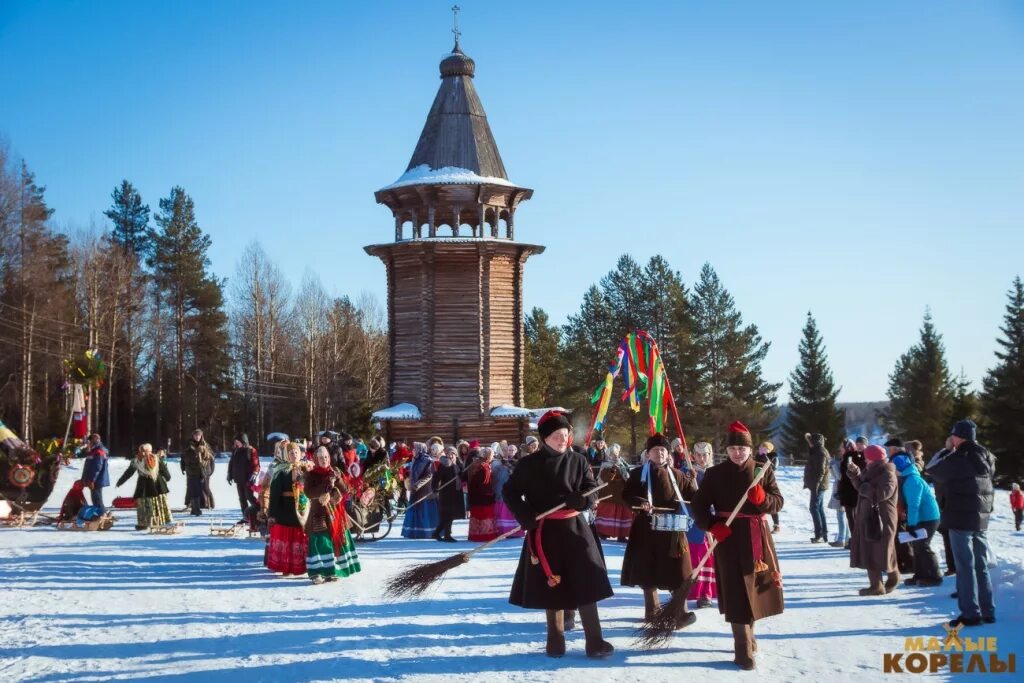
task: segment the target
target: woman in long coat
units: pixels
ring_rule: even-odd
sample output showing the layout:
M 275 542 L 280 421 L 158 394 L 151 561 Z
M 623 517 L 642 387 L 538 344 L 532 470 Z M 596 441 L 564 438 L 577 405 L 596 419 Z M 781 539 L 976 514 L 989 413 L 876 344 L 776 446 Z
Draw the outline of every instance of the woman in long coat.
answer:
M 621 584 L 625 586 L 639 586 L 643 589 L 645 604 L 645 619 L 650 620 L 659 606 L 658 589 L 675 592 L 693 574 L 688 543 L 685 529 L 673 530 L 652 530 L 652 514 L 670 510 L 682 515 L 685 507 L 682 503 L 686 497 L 692 497 L 696 491 L 694 478 L 673 467 L 668 441 L 662 434 L 655 434 L 647 440 L 648 463 L 632 471 L 622 493 L 623 500 L 640 508 L 632 523 L 622 565 Z M 677 625 L 681 628 L 694 622 L 695 618 L 692 612 L 687 612 Z
M 745 426 L 738 421 L 730 425 L 727 441 L 728 459 L 708 469 L 694 498 L 691 509 L 698 526 L 711 534 L 718 543 L 713 550 L 719 610 L 731 625 L 734 639 L 735 664 L 744 670 L 755 667 L 753 656 L 758 645 L 752 627 L 757 620 L 782 613 L 784 608 L 782 577 L 772 536 L 765 517 L 782 509 L 784 501 L 777 484 L 773 469 L 768 463 L 757 464 L 752 456 L 752 437 Z M 769 467 L 757 486 L 750 487 L 756 475 L 756 467 Z M 730 527 L 725 523 L 731 512 L 742 502 L 739 512 Z
M 503 458 L 499 456 L 491 463 L 491 483 L 494 494 L 494 514 L 498 533 L 503 534 L 511 531 L 518 526 L 512 511 L 504 502 L 502 491 L 510 476 L 513 468 L 513 460 L 508 454 L 516 450 L 514 446 L 510 446 L 505 449 L 506 456 Z M 524 536 L 524 532 L 520 531 L 509 537 L 512 538 L 520 538 Z
M 495 514 L 495 494 L 491 481 L 491 469 L 495 447 L 501 448 L 497 443 L 489 447 L 481 448 L 479 456 L 469 468 L 466 473 L 470 520 L 468 534 L 468 540 L 472 542 L 484 542 L 492 540 L 498 536 Z
M 586 654 L 596 658 L 610 656 L 614 650 L 612 645 L 604 641 L 596 603 L 613 595 L 599 541 L 581 512 L 594 506 L 598 494 L 585 495 L 597 486 L 586 456 L 569 449 L 571 424 L 565 414 L 558 411 L 547 411 L 538 422 L 538 430 L 544 443 L 543 448 L 520 459 L 503 491 L 503 498 L 522 527 L 528 531 L 510 592 L 509 602 L 520 607 L 547 610 L 547 655 L 560 658 L 565 652 L 564 630 L 565 612 L 578 609 L 586 637 Z M 538 522 L 535 516 L 564 502 L 565 508 Z
M 136 530 L 140 530 L 171 524 L 173 520 L 166 498 L 169 489 L 167 483 L 170 479 L 170 473 L 163 459 L 153 453 L 151 444 L 145 443 L 140 446 L 135 457 L 115 485 L 119 486 L 125 482 L 134 474 L 138 475 L 136 486 L 133 496 L 136 504 L 137 518 Z
M 606 452 L 597 477 L 600 482 L 608 485 L 602 490 L 601 498 L 608 498 L 598 503 L 595 522 L 597 533 L 603 538 L 614 538 L 621 542 L 626 541 L 634 520 L 633 510 L 623 497 L 623 491 L 630 474 L 629 469 L 620 460 L 621 447 L 614 443 Z
M 354 545 L 347 529 L 337 527 L 336 521 L 339 505 L 348 489 L 341 471 L 331 467 L 331 455 L 326 447 L 320 445 L 315 454 L 315 467 L 306 474 L 304 480 L 304 491 L 309 500 L 309 508 L 304 527 L 308 540 L 306 563 L 309 576 L 315 585 L 357 573 L 361 569 Z M 337 541 L 334 537 L 339 531 L 341 536 Z M 341 552 L 335 555 L 339 545 Z
M 431 485 L 435 470 L 433 461 L 424 443 L 414 443 L 414 456 L 409 466 L 409 502 L 406 512 L 401 534 L 404 538 L 417 539 L 431 538 L 439 523 L 438 504 Z
M 866 569 L 868 573 L 869 587 L 858 592 L 862 595 L 881 595 L 894 591 L 900 579 L 894 545 L 897 525 L 897 501 L 898 481 L 894 466 L 887 461 L 885 449 L 876 445 L 870 445 L 864 450 L 864 458 L 867 464 L 863 471 L 855 463 L 848 466 L 848 476 L 858 493 L 851 544 L 850 567 Z M 888 574 L 883 586 L 882 573 Z
M 306 514 L 308 507 L 303 508 L 302 502 L 306 497 L 303 491 L 303 479 L 305 468 L 302 462 L 304 454 L 301 446 L 297 443 L 290 443 L 287 447 L 287 461 L 275 462 L 272 469 L 268 501 L 268 522 L 270 529 L 268 550 L 265 564 L 271 570 L 286 575 L 306 574 L 306 563 L 307 541 L 301 519 Z
M 449 446 L 445 450 L 440 459 L 440 466 L 434 474 L 432 480 L 432 489 L 436 495 L 439 513 L 439 522 L 433 534 L 435 540 L 446 542 L 456 542 L 452 535 L 452 524 L 454 520 L 465 518 L 464 497 L 460 487 L 461 464 L 456 450 Z

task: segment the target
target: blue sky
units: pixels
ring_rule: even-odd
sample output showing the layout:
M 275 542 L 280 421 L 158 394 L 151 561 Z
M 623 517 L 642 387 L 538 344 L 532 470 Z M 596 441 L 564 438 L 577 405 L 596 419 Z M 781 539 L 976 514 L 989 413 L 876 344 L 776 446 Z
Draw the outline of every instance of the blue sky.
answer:
M 816 314 L 845 401 L 881 399 L 894 361 L 915 339 L 927 305 L 945 338 L 950 365 L 978 383 L 990 365 L 1010 281 L 1024 269 L 1024 5 L 1010 0 L 879 2 L 520 2 L 515 4 L 461 1 L 462 48 L 477 61 L 476 83 L 511 179 L 536 191 L 517 214 L 517 239 L 548 246 L 526 266 L 526 306 L 543 306 L 558 323 L 578 308 L 583 292 L 628 251 L 642 261 L 660 252 L 692 283 L 703 261 L 711 261 L 744 314 L 773 345 L 764 369 L 770 380 L 783 381 L 797 360 L 797 346 L 807 310 Z M 298 280 L 308 266 L 334 294 L 384 293 L 384 267 L 361 246 L 393 239 L 393 220 L 371 194 L 403 173 L 439 83 L 436 63 L 451 46 L 449 2 L 4 2 L 0 9 L 0 133 L 44 183 L 59 226 L 102 224 L 112 188 L 130 178 L 153 208 L 177 184 L 194 196 L 199 223 L 213 238 L 211 257 L 216 273 L 230 277 L 241 249 L 255 238 Z

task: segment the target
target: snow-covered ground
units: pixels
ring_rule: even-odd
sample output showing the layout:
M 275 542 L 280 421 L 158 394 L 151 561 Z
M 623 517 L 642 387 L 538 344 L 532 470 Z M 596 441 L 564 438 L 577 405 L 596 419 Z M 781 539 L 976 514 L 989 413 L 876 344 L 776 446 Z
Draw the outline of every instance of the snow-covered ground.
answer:
M 777 681 L 892 680 L 882 672 L 883 653 L 902 652 L 906 636 L 943 637 L 942 623 L 956 614 L 952 580 L 937 589 L 902 589 L 885 597 L 860 597 L 856 590 L 866 584 L 864 572 L 849 569 L 847 552 L 809 543 L 810 523 L 799 469 L 785 468 L 779 478 L 787 503 L 777 541 L 785 581 L 786 613 L 758 623 L 758 671 L 748 674 L 733 668 L 730 632 L 715 608 L 698 611 L 698 621 L 661 650 L 643 651 L 633 646 L 632 635 L 643 606 L 639 589 L 617 588 L 624 546 L 606 542 L 605 552 L 616 595 L 599 604 L 606 636 L 617 648 L 611 660 L 593 661 L 584 657 L 582 632 L 571 633 L 566 657 L 556 661 L 543 656 L 544 620 L 542 613 L 508 606 L 507 595 L 522 541 L 507 541 L 452 572 L 434 593 L 415 601 L 390 602 L 381 597 L 384 579 L 410 563 L 436 560 L 470 545 L 401 540 L 397 528 L 384 541 L 359 546 L 363 572 L 337 583 L 314 586 L 303 578 L 280 578 L 262 567 L 262 541 L 210 537 L 209 523 L 237 521 L 236 497 L 220 460 L 214 489 L 218 509 L 199 518 L 178 516 L 188 524 L 182 536 L 160 537 L 134 531 L 134 511 L 118 511 L 119 521 L 110 532 L 83 533 L 41 528 L 0 531 L 0 681 L 145 681 L 480 680 L 641 681 L 716 680 L 727 677 Z M 1000 658 L 1024 655 L 1024 534 L 1014 533 L 1006 493 L 1000 491 L 990 533 L 998 558 L 994 573 L 999 624 L 970 629 L 965 636 L 998 636 Z M 47 510 L 56 511 L 78 470 L 64 470 Z M 184 482 L 173 463 L 171 505 L 181 506 Z M 112 480 L 124 470 L 126 460 L 112 460 Z M 465 523 L 456 524 L 455 536 L 465 538 Z M 130 496 L 133 481 L 118 491 Z

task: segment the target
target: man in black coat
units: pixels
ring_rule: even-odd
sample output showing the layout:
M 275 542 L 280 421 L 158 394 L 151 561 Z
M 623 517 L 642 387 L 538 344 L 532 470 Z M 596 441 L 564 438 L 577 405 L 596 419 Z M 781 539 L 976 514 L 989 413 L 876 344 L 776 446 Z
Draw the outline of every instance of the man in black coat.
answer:
M 256 504 L 256 499 L 251 487 L 253 476 L 261 470 L 257 451 L 249 443 L 247 434 L 241 433 L 234 438 L 234 449 L 228 467 L 227 482 L 235 484 L 243 516 L 251 506 Z
M 585 495 L 597 486 L 587 456 L 570 448 L 572 426 L 565 414 L 550 410 L 538 420 L 538 430 L 544 446 L 519 461 L 502 491 L 503 500 L 527 534 L 509 598 L 511 604 L 531 609 L 545 609 L 547 617 L 547 655 L 560 658 L 565 652 L 564 628 L 566 612 L 578 610 L 586 638 L 587 657 L 600 658 L 611 656 L 614 647 L 604 640 L 596 603 L 613 595 L 599 541 L 591 527 L 580 513 L 596 505 L 597 494 Z M 535 517 L 563 503 L 567 507 L 539 521 Z
M 824 499 L 829 487 L 830 470 L 829 463 L 829 454 L 825 447 L 825 436 L 819 433 L 805 435 L 809 448 L 808 457 L 804 472 L 804 488 L 810 491 L 809 507 L 814 528 L 814 537 L 810 542 L 817 543 L 827 542 L 828 533 L 826 516 L 824 510 Z
M 995 468 L 995 459 L 989 451 L 976 442 L 976 424 L 970 420 L 961 420 L 954 425 L 950 439 L 953 450 L 940 452 L 928 464 L 927 471 L 931 478 L 943 486 L 945 503 L 941 510 L 941 523 L 948 530 L 957 571 L 957 595 L 961 614 L 950 622 L 950 626 L 975 626 L 983 623 L 995 623 L 995 613 L 992 586 L 987 559 L 989 548 L 986 533 L 994 501 L 993 477 Z
M 855 464 L 860 471 L 864 471 L 866 464 L 863 453 L 868 444 L 867 438 L 858 436 L 852 446 L 845 449 L 842 456 L 841 469 L 841 477 L 838 490 L 838 497 L 846 515 L 848 534 L 852 539 L 854 525 L 855 511 L 859 496 L 858 491 L 854 486 L 848 474 L 848 468 L 851 463 Z M 849 549 L 849 539 L 844 546 Z

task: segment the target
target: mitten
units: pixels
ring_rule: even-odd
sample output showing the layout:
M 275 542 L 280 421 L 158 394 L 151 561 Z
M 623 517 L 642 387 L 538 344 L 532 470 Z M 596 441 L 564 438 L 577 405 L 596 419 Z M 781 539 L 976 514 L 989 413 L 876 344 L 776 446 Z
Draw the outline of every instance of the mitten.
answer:
M 755 506 L 759 506 L 765 502 L 766 498 L 766 494 L 763 488 L 760 484 L 757 484 L 748 491 L 747 497 Z
M 587 509 L 589 506 L 589 500 L 583 495 L 577 492 L 573 492 L 566 495 L 565 499 L 566 507 L 572 509 L 581 511 Z
M 538 524 L 534 514 L 530 513 L 529 516 L 516 514 L 516 519 L 519 525 L 523 530 L 528 531 L 535 529 Z
M 728 526 L 721 522 L 716 522 L 710 527 L 709 531 L 719 544 L 720 543 L 730 536 L 732 532 Z

